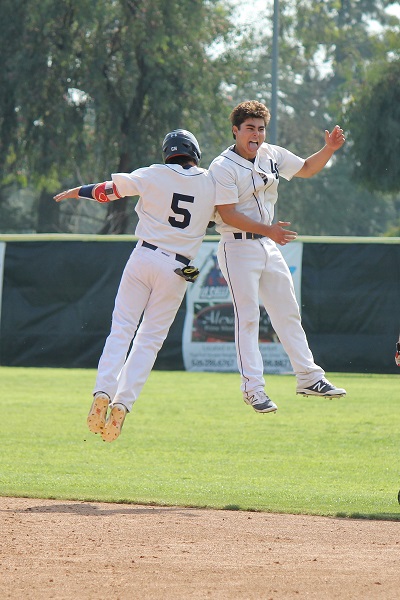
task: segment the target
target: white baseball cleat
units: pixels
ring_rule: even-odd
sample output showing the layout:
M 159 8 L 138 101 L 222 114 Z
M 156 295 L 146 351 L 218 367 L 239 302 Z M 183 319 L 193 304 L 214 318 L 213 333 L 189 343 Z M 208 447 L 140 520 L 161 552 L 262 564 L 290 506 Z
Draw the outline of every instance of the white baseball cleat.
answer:
M 110 401 L 109 395 L 104 392 L 96 392 L 94 395 L 94 399 L 89 412 L 87 419 L 87 424 L 90 431 L 96 434 L 101 433 L 105 425 L 107 412 Z
M 249 394 L 244 394 L 243 397 L 245 403 L 252 406 L 255 411 L 259 413 L 263 413 L 276 412 L 277 406 L 267 395 L 264 390 L 260 390 Z
M 297 394 L 305 396 L 315 396 L 333 398 L 338 398 L 342 397 L 346 395 L 346 390 L 342 388 L 337 388 L 326 379 L 323 378 L 317 382 L 309 387 L 301 388 L 297 388 L 296 393 Z
M 121 432 L 127 411 L 126 407 L 121 404 L 117 403 L 114 405 L 112 405 L 110 413 L 103 430 L 102 429 L 101 435 L 102 439 L 107 442 L 111 442 L 118 438 Z

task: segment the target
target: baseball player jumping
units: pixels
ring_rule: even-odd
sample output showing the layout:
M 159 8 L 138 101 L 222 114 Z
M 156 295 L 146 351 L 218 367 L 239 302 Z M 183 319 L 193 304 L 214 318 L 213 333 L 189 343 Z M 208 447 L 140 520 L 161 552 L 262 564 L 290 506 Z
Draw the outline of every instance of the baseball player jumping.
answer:
M 325 377 L 324 371 L 315 363 L 304 332 L 290 272 L 276 244 L 284 245 L 296 239 L 297 233 L 288 229 L 290 222 L 283 221 L 273 224 L 274 208 L 278 195 L 279 176 L 289 180 L 293 177 L 309 178 L 319 172 L 345 141 L 342 129 L 337 125 L 332 132 L 325 131 L 325 145 L 321 150 L 304 160 L 283 148 L 265 143 L 266 129 L 270 119 L 269 110 L 258 101 L 246 101 L 235 107 L 230 116 L 235 144 L 227 149 L 211 163 L 210 170 L 216 182 L 217 196 L 216 229 L 221 235 L 218 251 L 219 266 L 229 286 L 233 302 L 235 317 L 235 337 L 238 366 L 241 376 L 241 388 L 245 402 L 261 413 L 277 411 L 277 406 L 264 391 L 263 362 L 258 343 L 259 325 L 259 297 L 263 302 L 272 324 L 290 360 L 297 379 L 297 394 L 340 398 L 346 391 L 331 384 Z
M 139 240 L 125 267 L 116 297 L 110 334 L 107 339 L 99 362 L 93 401 L 87 420 L 88 428 L 95 433 L 100 433 L 103 440 L 111 443 L 119 436 L 126 416 L 137 399 L 148 377 L 184 296 L 188 282 L 196 280 L 198 271 L 191 263 L 199 249 L 214 211 L 215 187 L 212 178 L 207 171 L 198 167 L 202 153 L 195 136 L 186 130 L 178 129 L 167 134 L 163 142 L 162 149 L 165 164 L 156 164 L 127 173 L 112 174 L 111 181 L 77 187 L 60 193 L 53 198 L 58 202 L 66 198 L 83 198 L 104 202 L 113 201 L 126 196 L 141 196 L 135 208 L 139 218 L 135 233 Z M 132 347 L 126 359 L 132 338 Z

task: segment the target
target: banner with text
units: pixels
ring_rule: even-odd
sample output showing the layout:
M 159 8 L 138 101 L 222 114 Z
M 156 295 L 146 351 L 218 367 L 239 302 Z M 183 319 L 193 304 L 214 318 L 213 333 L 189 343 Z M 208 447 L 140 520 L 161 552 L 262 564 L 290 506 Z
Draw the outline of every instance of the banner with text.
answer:
M 189 371 L 216 371 L 233 372 L 237 371 L 237 363 L 234 339 L 234 313 L 229 289 L 219 268 L 216 255 L 218 242 L 203 243 L 195 262 L 201 272 L 195 283 L 189 284 L 186 296 L 186 313 L 183 333 L 182 350 L 185 369 Z M 260 303 L 259 347 L 263 357 L 265 373 L 293 373 L 289 359 L 272 327 L 268 314 Z M 292 274 L 297 301 L 301 307 L 301 274 L 303 243 L 295 242 L 280 248 Z

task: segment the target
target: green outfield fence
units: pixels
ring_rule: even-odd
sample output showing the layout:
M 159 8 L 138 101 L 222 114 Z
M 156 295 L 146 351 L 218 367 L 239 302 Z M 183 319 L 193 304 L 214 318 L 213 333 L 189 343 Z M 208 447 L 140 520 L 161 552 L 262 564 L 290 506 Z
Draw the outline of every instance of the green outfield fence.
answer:
M 13 235 L 0 235 L 0 285 L 2 289 L 0 312 L 0 364 L 4 366 L 96 367 L 110 324 L 115 295 L 124 266 L 138 239 L 129 235 L 107 236 L 71 234 L 45 234 Z M 316 237 L 303 236 L 293 243 L 302 244 L 301 302 L 303 323 L 316 362 L 328 371 L 370 373 L 395 373 L 400 371 L 394 363 L 394 353 L 400 327 L 400 238 Z M 186 310 L 184 301 L 154 366 L 159 369 L 183 370 L 182 333 Z M 215 243 L 220 236 L 207 236 L 204 243 Z

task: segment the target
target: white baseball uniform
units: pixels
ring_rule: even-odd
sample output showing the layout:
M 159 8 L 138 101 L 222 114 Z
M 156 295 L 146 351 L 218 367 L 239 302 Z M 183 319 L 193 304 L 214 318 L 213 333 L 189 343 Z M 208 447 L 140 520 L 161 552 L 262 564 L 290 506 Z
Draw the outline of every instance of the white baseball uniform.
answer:
M 150 373 L 158 352 L 166 337 L 186 291 L 187 281 L 173 271 L 186 265 L 195 257 L 204 237 L 208 223 L 213 216 L 215 197 L 215 186 L 210 175 L 206 170 L 193 166 L 188 168 L 175 164 L 156 164 L 149 167 L 138 169 L 129 174 L 121 173 L 113 174 L 112 179 L 120 196 L 140 196 L 136 209 L 139 221 L 135 232 L 139 240 L 125 267 L 116 297 L 111 329 L 100 358 L 94 391 L 103 391 L 109 395 L 113 404 L 121 403 L 130 411 Z M 126 360 L 126 355 L 133 338 L 132 348 Z
M 304 332 L 290 272 L 277 245 L 268 237 L 254 236 L 225 224 L 217 213 L 215 218 L 217 231 L 222 234 L 218 249 L 219 266 L 229 286 L 233 302 L 235 318 L 235 336 L 238 366 L 242 381 L 241 390 L 246 395 L 264 388 L 263 362 L 258 343 L 259 331 L 259 298 L 264 305 L 273 326 L 290 360 L 297 379 L 298 387 L 313 385 L 324 376 L 324 371 L 315 363 Z M 278 193 L 279 176 L 289 180 L 301 169 L 305 160 L 278 146 L 262 143 L 253 162 L 245 159 L 233 151 L 233 147 L 227 149 L 212 162 L 210 170 L 216 182 L 216 204 L 237 204 L 237 210 L 256 221 L 266 224 L 272 224 Z

